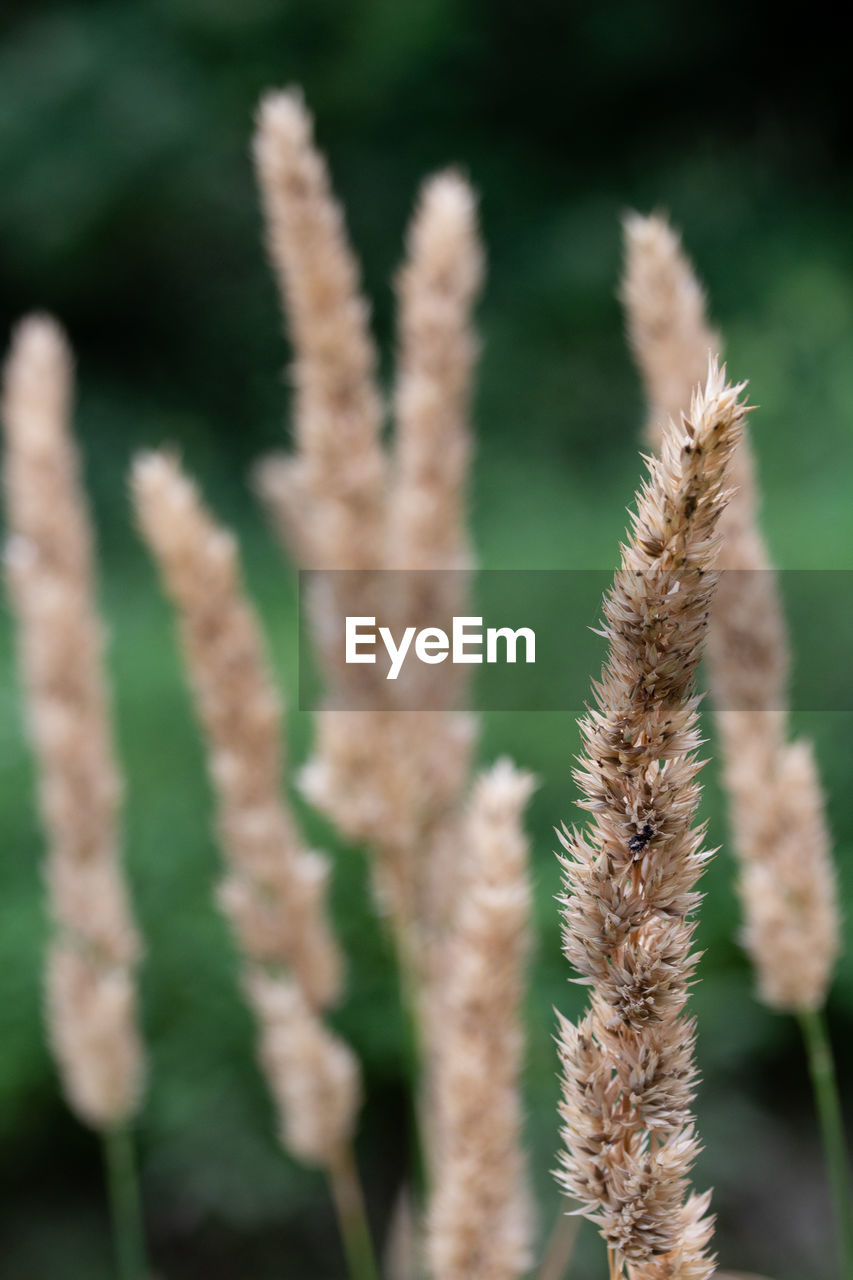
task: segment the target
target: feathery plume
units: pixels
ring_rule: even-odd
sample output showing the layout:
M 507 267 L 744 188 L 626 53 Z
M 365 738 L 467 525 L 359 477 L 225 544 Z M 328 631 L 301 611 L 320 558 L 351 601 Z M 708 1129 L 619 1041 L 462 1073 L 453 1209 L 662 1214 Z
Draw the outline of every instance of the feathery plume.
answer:
M 752 789 L 750 806 L 746 792 L 750 777 L 755 789 L 766 779 L 765 771 L 731 777 L 731 762 L 738 753 L 740 732 L 755 740 L 757 727 L 747 712 L 720 712 L 728 755 L 726 775 L 732 810 L 743 839 L 748 834 L 751 848 L 772 849 L 772 857 L 752 857 L 743 860 L 739 887 L 745 907 L 744 943 L 756 966 L 761 997 L 770 1007 L 794 1013 L 822 1008 L 840 946 L 839 908 L 824 801 L 811 742 L 802 739 L 779 746 L 774 762 L 775 802 L 772 814 L 761 813 L 760 791 Z M 752 740 L 743 752 L 744 759 L 758 759 Z
M 424 939 L 415 937 L 428 927 L 425 918 L 428 903 L 439 904 L 429 850 L 438 847 L 455 817 L 468 776 L 475 738 L 475 721 L 470 715 L 432 711 L 337 711 L 331 708 L 319 710 L 314 755 L 301 772 L 299 781 L 305 798 L 332 821 L 349 841 L 366 844 L 374 855 L 373 876 L 377 900 L 412 962 Z
M 49 843 L 46 876 L 53 931 L 47 966 L 47 1025 L 68 1102 L 83 1121 L 100 1130 L 112 1129 L 132 1116 L 138 1105 L 143 1077 L 143 1054 L 137 1026 L 135 974 L 140 948 L 119 860 L 121 786 L 111 737 L 109 702 L 103 666 L 104 640 L 95 601 L 93 538 L 71 432 L 72 356 L 62 330 L 52 318 L 32 315 L 17 326 L 6 363 L 2 414 L 6 438 L 5 487 L 9 539 L 6 550 L 6 572 L 19 629 L 19 652 L 30 730 L 38 763 L 41 806 Z
M 256 967 L 249 970 L 245 986 L 260 1027 L 260 1058 L 279 1112 L 282 1144 L 296 1157 L 304 1162 L 331 1167 L 350 1143 L 361 1098 L 360 1077 L 357 1062 L 347 1045 L 327 1029 L 308 1003 L 299 984 Z
M 720 521 L 719 585 L 715 597 L 708 643 L 708 659 L 734 848 L 740 867 L 738 886 L 745 917 L 744 942 L 755 966 L 760 997 L 772 1007 L 793 1012 L 818 1009 L 824 1003 L 841 942 L 838 896 L 819 780 L 808 742 L 788 743 L 788 644 L 777 579 L 758 523 L 759 500 L 748 434 L 744 434 L 731 462 L 732 497 Z M 674 414 L 687 405 L 696 371 L 715 339 L 705 317 L 705 297 L 677 236 L 662 218 L 633 215 L 626 222 L 625 300 L 631 344 L 647 391 L 651 443 L 657 448 L 662 413 Z
M 645 217 L 631 212 L 624 220 L 625 262 L 621 296 L 626 316 L 629 344 L 644 378 L 648 404 L 647 439 L 657 449 L 668 421 L 679 421 L 681 413 L 688 408 L 694 388 L 704 382 L 709 358 L 721 350 L 720 337 L 707 325 L 705 295 L 682 248 L 680 238 L 662 216 Z
M 441 1023 L 434 1084 L 435 1142 L 435 1188 L 429 1215 L 427 1247 L 431 1273 L 435 1280 L 515 1280 L 531 1267 L 530 1212 L 523 1145 L 520 1082 L 523 1063 L 522 1008 L 525 964 L 529 946 L 530 888 L 528 874 L 528 843 L 522 828 L 522 813 L 535 783 L 532 777 L 503 758 L 475 782 L 466 825 L 460 834 L 465 843 L 458 910 L 447 945 L 446 983 L 441 994 Z
M 389 565 L 409 570 L 466 568 L 470 563 L 466 515 L 466 487 L 470 464 L 471 442 L 468 419 L 472 372 L 478 345 L 471 329 L 471 310 L 482 280 L 482 251 L 477 234 L 475 198 L 469 184 L 459 175 L 449 170 L 425 181 L 408 236 L 408 257 L 397 278 L 399 325 L 394 474 L 390 502 Z M 434 612 L 427 619 L 436 626 Z
M 443 173 L 426 184 L 410 233 L 408 259 L 400 275 L 400 368 L 397 391 L 398 432 L 390 491 L 386 495 L 386 462 L 380 439 L 380 416 L 365 303 L 358 296 L 358 272 L 344 237 L 342 213 L 332 200 L 325 164 L 311 142 L 311 120 L 297 92 L 269 94 L 260 105 L 255 150 L 270 252 L 296 356 L 295 457 L 266 459 L 256 473 L 258 487 L 285 544 L 301 566 L 349 570 L 458 568 L 470 561 L 465 533 L 464 492 L 470 449 L 466 419 L 471 369 L 476 349 L 469 317 L 482 272 L 473 196 L 462 177 Z M 438 859 L 428 851 L 448 848 L 447 829 L 459 809 L 469 773 L 476 726 L 471 718 L 448 710 L 453 690 L 422 702 L 439 710 L 400 713 L 378 669 L 345 667 L 334 643 L 335 619 L 381 612 L 384 575 L 366 572 L 331 574 L 314 583 L 307 606 L 330 701 L 318 713 L 314 754 L 299 778 L 304 794 L 352 842 L 367 844 L 374 854 L 374 886 L 410 968 L 424 948 L 416 936 L 432 904 L 447 898 L 433 891 Z M 446 613 L 460 584 L 451 572 L 436 603 L 395 579 L 388 608 L 421 611 L 435 603 Z M 351 496 L 349 523 L 340 517 L 342 492 Z M 335 701 L 360 709 L 337 712 Z
M 258 472 L 258 485 L 275 519 L 300 549 L 299 563 L 312 568 L 375 568 L 380 563 L 384 530 L 385 460 L 381 444 L 382 405 L 375 381 L 376 357 L 368 326 L 368 309 L 359 292 L 359 270 L 346 240 L 343 213 L 332 195 L 325 161 L 314 145 L 311 119 L 298 90 L 268 93 L 259 106 L 254 148 L 256 170 L 264 209 L 269 257 L 277 279 L 294 348 L 296 459 L 266 461 Z
M 465 613 L 466 575 L 454 572 L 473 563 L 467 539 L 465 491 L 471 453 L 468 413 L 471 374 L 477 347 L 471 328 L 471 311 L 482 274 L 482 253 L 477 235 L 475 196 L 463 178 L 449 171 L 426 181 L 409 231 L 407 259 L 398 276 L 399 329 L 395 449 L 389 500 L 389 529 L 382 567 L 403 570 L 391 583 L 394 610 L 411 626 L 449 626 L 454 614 Z M 319 717 L 317 751 L 302 777 L 306 795 L 353 840 L 365 841 L 379 852 L 380 899 L 410 937 L 419 922 L 434 933 L 448 894 L 455 839 L 435 817 L 458 809 L 467 783 L 477 727 L 472 717 L 450 710 L 459 689 L 431 666 L 417 675 L 418 687 L 402 682 L 399 691 L 412 705 L 435 707 L 437 711 L 369 714 L 360 719 L 327 711 Z M 385 690 L 371 691 L 379 706 Z M 447 574 L 414 572 L 447 568 Z M 330 670 L 330 681 L 347 678 Z M 365 600 L 359 611 L 373 612 Z M 449 850 L 450 867 L 441 855 Z
M 467 487 L 473 444 L 469 422 L 472 377 L 479 346 L 472 325 L 472 312 L 482 281 L 484 256 L 477 229 L 475 192 L 460 174 L 447 170 L 424 181 L 407 236 L 407 257 L 397 276 L 398 329 L 394 450 L 389 501 L 387 567 L 402 570 L 393 582 L 394 604 L 402 626 L 451 628 L 453 616 L 469 613 L 469 574 L 474 559 L 468 535 Z M 465 668 L 411 667 L 398 687 L 401 699 L 412 705 L 448 710 L 459 704 L 465 683 Z M 457 739 L 464 722 L 432 717 L 425 739 L 443 755 L 447 734 Z M 445 869 L 432 862 L 438 880 L 446 889 Z M 468 768 L 459 775 L 467 782 Z
M 162 452 L 139 456 L 131 479 L 140 528 L 157 562 L 167 591 L 177 609 L 187 666 L 208 747 L 210 772 L 217 798 L 220 835 L 229 870 L 220 896 L 245 962 L 245 987 L 260 1024 L 261 1060 L 280 1111 L 283 1139 L 294 1155 L 325 1165 L 350 1138 L 359 1097 L 357 1064 L 348 1048 L 323 1027 L 316 1010 L 333 1002 L 339 991 L 343 965 L 325 911 L 328 864 L 320 854 L 306 850 L 296 823 L 281 794 L 282 745 L 281 710 L 256 619 L 242 588 L 235 540 L 205 511 L 196 489 L 173 456 Z
M 562 831 L 565 894 L 562 898 L 565 954 L 592 993 L 589 1009 L 577 1028 L 561 1019 L 564 1141 L 559 1179 L 566 1193 L 578 1199 L 609 1245 L 612 1275 L 621 1276 L 627 1263 L 631 1280 L 705 1280 L 710 1277 L 708 1197 L 689 1194 L 689 1174 L 698 1146 L 690 1107 L 695 1088 L 694 1026 L 684 1009 L 698 958 L 692 948 L 699 897 L 695 885 L 710 855 L 702 849 L 704 827 L 693 827 L 699 799 L 698 702 L 694 686 L 715 582 L 716 528 L 726 500 L 726 469 L 747 412 L 739 397 L 744 387 L 726 386 L 724 372 L 711 361 L 706 385 L 695 393 L 689 413 L 667 429 L 660 459 L 650 458 L 618 572 L 604 606 L 608 659 L 594 690 L 595 705 L 580 723 L 583 751 L 575 777 L 590 817 L 586 831 Z

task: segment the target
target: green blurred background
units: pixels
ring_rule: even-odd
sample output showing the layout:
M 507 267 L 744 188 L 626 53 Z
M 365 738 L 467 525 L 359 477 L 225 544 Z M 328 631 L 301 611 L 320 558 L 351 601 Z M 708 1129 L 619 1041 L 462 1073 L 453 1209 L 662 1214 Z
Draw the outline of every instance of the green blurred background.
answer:
M 139 1132 L 145 1201 L 157 1271 L 169 1280 L 332 1279 L 344 1271 L 323 1182 L 280 1154 L 237 983 L 234 953 L 212 901 L 219 857 L 210 833 L 210 797 L 167 611 L 129 520 L 125 472 L 135 448 L 175 441 L 221 515 L 240 529 L 251 589 L 268 625 L 275 661 L 291 698 L 296 688 L 293 570 L 284 569 L 245 483 L 252 459 L 283 441 L 287 412 L 280 316 L 259 243 L 259 219 L 247 149 L 254 103 L 265 86 L 303 84 L 362 260 L 387 368 L 392 338 L 391 280 L 419 178 L 449 161 L 463 165 L 480 191 L 491 276 L 480 314 L 484 349 L 476 416 L 480 443 L 472 510 L 481 560 L 489 568 L 603 568 L 612 565 L 637 477 L 642 401 L 624 344 L 618 303 L 619 215 L 628 206 L 669 209 L 707 281 L 734 375 L 750 377 L 768 535 L 776 561 L 787 568 L 849 567 L 853 532 L 853 260 L 847 51 L 816 5 L 786 28 L 780 11 L 716 0 L 700 7 L 650 1 L 579 5 L 550 0 L 105 0 L 79 4 L 4 0 L 0 28 L 0 329 L 33 306 L 54 310 L 68 326 L 80 361 L 79 428 L 99 534 L 120 746 L 127 777 L 126 831 L 130 877 L 149 952 L 142 980 L 151 1076 Z M 714 1185 L 723 1261 L 785 1280 L 821 1280 L 833 1274 L 830 1222 L 803 1061 L 794 1026 L 756 1004 L 743 955 L 714 762 L 705 772 L 712 843 L 723 846 L 709 874 L 699 940 L 706 951 L 695 996 L 702 1076 L 698 1186 Z M 112 1274 L 98 1149 L 64 1109 L 41 1033 L 40 966 L 45 933 L 39 867 L 42 856 L 5 604 L 0 619 L 0 813 L 0 1274 L 19 1280 L 100 1280 Z M 573 817 L 572 759 L 578 739 L 570 713 L 487 715 L 482 757 L 508 751 L 543 778 L 532 809 L 538 925 L 529 1018 L 528 1112 L 543 1232 L 555 1214 L 556 1087 L 552 1005 L 574 1014 L 581 998 L 559 953 L 552 824 Z M 359 1148 L 377 1233 L 382 1237 L 405 1161 L 404 1039 L 388 955 L 374 925 L 360 852 L 341 849 L 314 814 L 303 815 L 313 840 L 336 850 L 335 915 L 351 961 L 351 994 L 337 1021 L 359 1050 L 369 1083 Z M 853 890 L 853 715 L 842 711 L 795 716 L 817 740 L 846 900 Z M 853 965 L 842 960 L 829 1011 L 848 1109 L 853 1116 Z M 585 1226 L 574 1274 L 604 1280 L 603 1250 Z M 295 712 L 289 720 L 294 762 L 306 757 L 311 720 Z

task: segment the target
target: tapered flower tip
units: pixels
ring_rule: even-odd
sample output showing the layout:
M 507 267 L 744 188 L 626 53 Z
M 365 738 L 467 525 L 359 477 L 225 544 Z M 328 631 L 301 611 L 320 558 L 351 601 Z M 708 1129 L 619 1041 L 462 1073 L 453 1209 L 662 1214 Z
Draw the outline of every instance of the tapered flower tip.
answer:
M 643 214 L 635 210 L 627 210 L 622 217 L 622 226 L 625 245 L 629 250 L 634 248 L 644 250 L 653 249 L 661 253 L 671 253 L 681 248 L 681 237 L 671 226 L 665 214 L 658 212 Z
M 33 429 L 32 412 L 44 405 L 46 412 L 38 414 L 39 426 L 52 436 L 62 419 L 62 407 L 69 397 L 73 363 L 71 349 L 62 326 L 49 314 L 36 313 L 21 319 L 14 328 L 4 370 L 4 416 L 8 432 L 16 432 L 19 421 L 29 435 Z M 15 411 L 25 406 L 31 411 L 24 416 Z
M 182 469 L 178 455 L 171 450 L 163 449 L 139 454 L 134 458 L 131 469 L 130 484 L 139 529 L 152 546 L 174 556 L 181 545 L 196 546 L 200 532 L 198 524 L 202 511 L 198 490 L 194 482 Z M 222 530 L 205 543 L 209 554 L 215 545 L 219 551 L 218 562 L 225 568 L 234 561 L 233 539 Z
M 55 318 L 47 313 L 35 313 L 21 319 L 13 328 L 10 359 L 25 353 L 29 361 L 34 365 L 52 365 L 58 360 L 71 360 L 70 347 L 63 328 Z
M 472 221 L 476 208 L 476 196 L 470 184 L 460 171 L 453 169 L 446 169 L 427 178 L 423 183 L 420 194 L 420 203 L 422 211 L 429 211 L 433 224 L 439 226 L 443 225 L 451 229 L 467 229 Z
M 730 383 L 726 379 L 726 366 L 720 363 L 720 357 L 708 351 L 708 375 L 704 385 L 700 384 L 694 390 L 690 404 L 689 423 L 694 425 L 712 418 L 727 429 L 736 420 L 742 420 L 754 410 L 754 404 L 743 404 L 742 397 L 749 384 L 745 381 L 741 383 Z
M 134 490 L 144 493 L 160 487 L 167 481 L 172 480 L 181 473 L 176 455 L 165 450 L 149 450 L 137 454 L 132 462 L 131 480 Z
M 191 506 L 196 495 L 193 483 L 182 472 L 178 456 L 170 451 L 164 449 L 143 452 L 137 455 L 132 462 L 130 484 L 138 516 L 144 528 L 167 506 L 173 507 L 176 503 L 186 507 Z
M 435 274 L 447 277 L 462 294 L 473 294 L 481 283 L 483 271 L 483 255 L 477 234 L 476 221 L 477 200 L 475 192 L 465 177 L 457 170 L 449 169 L 428 177 L 421 188 L 417 208 L 408 236 L 410 258 L 429 263 Z
M 261 96 L 255 116 L 256 131 L 255 146 L 257 156 L 266 155 L 270 148 L 281 149 L 301 149 L 312 141 L 313 125 L 312 116 L 306 105 L 301 88 L 294 86 L 286 89 L 270 91 Z
M 507 757 L 501 757 L 477 778 L 474 785 L 474 802 L 479 804 L 489 811 L 499 811 L 508 815 L 520 812 L 535 789 L 538 781 L 532 773 L 520 769 Z

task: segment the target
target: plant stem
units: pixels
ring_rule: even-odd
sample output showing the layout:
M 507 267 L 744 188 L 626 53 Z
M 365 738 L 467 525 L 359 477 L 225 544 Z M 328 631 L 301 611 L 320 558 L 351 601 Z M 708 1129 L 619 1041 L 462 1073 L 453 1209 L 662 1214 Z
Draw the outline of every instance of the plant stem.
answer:
M 128 1126 L 118 1125 L 102 1133 L 117 1269 L 119 1280 L 146 1280 L 147 1267 L 138 1179 L 132 1132 Z
M 329 1166 L 328 1173 L 332 1194 L 336 1209 L 350 1280 L 379 1280 L 379 1274 L 375 1258 L 366 1214 L 363 1194 L 357 1168 L 351 1147 L 347 1146 L 341 1149 Z
M 799 1013 L 798 1018 L 805 1043 L 835 1213 L 841 1269 L 840 1273 L 844 1280 L 853 1280 L 853 1201 L 851 1197 L 848 1159 L 834 1062 L 823 1009 Z
M 567 1213 L 562 1207 L 548 1242 L 542 1264 L 536 1274 L 536 1280 L 564 1280 L 570 1266 L 582 1220 L 578 1216 Z
M 410 1082 L 409 1099 L 410 1178 L 414 1195 L 422 1201 L 426 1199 L 428 1189 L 426 1167 L 424 1075 L 426 1060 L 426 1040 L 416 963 L 412 953 L 409 933 L 394 923 L 390 931 L 390 941 L 396 965 L 399 998 L 405 1036 L 406 1067 Z

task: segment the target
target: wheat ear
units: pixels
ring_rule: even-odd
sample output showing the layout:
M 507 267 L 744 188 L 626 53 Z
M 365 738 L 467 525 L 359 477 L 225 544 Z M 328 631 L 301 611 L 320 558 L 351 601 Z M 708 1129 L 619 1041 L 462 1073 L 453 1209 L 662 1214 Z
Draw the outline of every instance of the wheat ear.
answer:
M 698 957 L 692 946 L 699 897 L 695 885 L 710 855 L 701 848 L 705 828 L 693 826 L 699 798 L 698 705 L 694 684 L 715 583 L 716 527 L 726 500 L 726 469 L 747 411 L 714 362 L 705 386 L 695 393 L 689 413 L 666 429 L 660 459 L 650 458 L 618 572 L 604 607 L 608 659 L 593 692 L 595 705 L 580 723 L 583 747 L 576 779 L 590 817 L 586 831 L 563 831 L 565 894 L 562 900 L 565 955 L 592 992 L 590 1007 L 578 1027 L 561 1020 L 565 1152 L 559 1178 L 566 1193 L 576 1197 L 609 1244 L 612 1274 L 621 1275 L 626 1263 L 632 1280 L 706 1280 L 714 1270 L 707 1249 L 711 1233 L 706 1197 L 690 1195 L 688 1178 L 698 1145 L 690 1109 L 696 1076 L 693 1023 L 684 1010 Z
M 103 661 L 104 638 L 97 611 L 92 530 L 71 431 L 72 355 L 60 326 L 46 315 L 24 319 L 15 331 L 5 370 L 2 413 L 6 439 L 5 486 L 9 538 L 6 549 L 6 572 L 19 632 L 19 655 L 30 731 L 37 759 L 42 813 L 48 839 L 46 878 L 53 928 L 47 963 L 46 1027 L 69 1104 L 82 1120 L 104 1134 L 111 1170 L 121 1152 L 123 1194 L 111 1177 L 122 1276 L 132 1278 L 142 1274 L 142 1247 L 135 1182 L 124 1129 L 138 1110 L 144 1067 L 137 1017 L 136 970 L 141 950 L 120 862 L 121 783 L 112 740 L 108 694 Z

